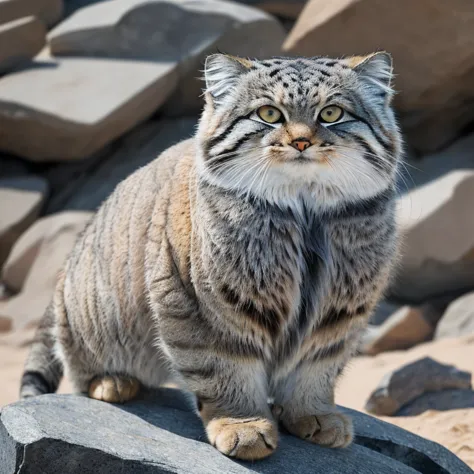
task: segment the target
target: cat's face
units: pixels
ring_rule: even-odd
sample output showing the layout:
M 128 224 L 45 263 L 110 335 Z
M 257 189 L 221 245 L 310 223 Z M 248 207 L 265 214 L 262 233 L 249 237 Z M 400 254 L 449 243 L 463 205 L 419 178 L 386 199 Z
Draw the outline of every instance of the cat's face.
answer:
M 325 58 L 275 59 L 260 61 L 253 61 L 222 55 L 212 55 L 206 60 L 205 75 L 207 88 L 206 105 L 199 127 L 198 138 L 202 151 L 198 169 L 202 178 L 222 187 L 239 190 L 244 194 L 258 196 L 278 205 L 302 197 L 323 206 L 330 206 L 375 196 L 393 184 L 400 152 L 400 136 L 390 104 L 392 93 L 390 88 L 391 60 L 387 53 L 377 53 L 367 57 L 355 57 L 339 60 Z

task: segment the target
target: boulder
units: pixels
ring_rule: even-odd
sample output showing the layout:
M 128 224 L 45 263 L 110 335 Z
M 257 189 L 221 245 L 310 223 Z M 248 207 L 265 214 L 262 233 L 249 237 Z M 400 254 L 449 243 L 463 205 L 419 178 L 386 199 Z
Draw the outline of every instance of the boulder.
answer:
M 474 154 L 472 151 L 474 148 L 474 132 L 460 138 L 450 146 L 440 151 L 419 157 L 405 153 L 404 161 L 401 166 L 403 175 L 402 182 L 400 188 L 404 190 L 409 191 L 439 179 L 451 172 L 462 169 L 469 170 L 474 170 Z
M 9 74 L 0 81 L 0 149 L 34 161 L 62 161 L 82 159 L 91 155 L 154 113 L 172 92 L 176 82 L 176 68 L 174 63 L 92 58 L 66 58 L 57 60 L 43 56 L 35 62 L 33 67 Z
M 435 339 L 465 335 L 474 333 L 474 292 L 470 292 L 454 301 L 449 305 L 437 326 L 435 334 Z
M 474 171 L 470 170 L 455 171 L 416 189 L 401 198 L 398 207 L 398 218 L 403 232 L 403 252 L 397 269 L 397 273 L 390 287 L 390 296 L 395 299 L 409 303 L 419 304 L 441 295 L 459 295 L 474 288 L 474 206 Z
M 243 3 L 260 9 L 284 19 L 292 20 L 296 20 L 303 9 L 306 2 L 306 0 L 236 0 L 240 3 Z
M 42 22 L 34 17 L 26 17 L 1 25 L 0 26 L 0 75 L 5 73 L 23 64 L 35 56 L 45 44 L 46 36 L 46 31 Z
M 242 56 L 263 57 L 279 54 L 285 35 L 284 30 L 276 20 L 262 11 L 243 5 L 222 0 L 208 0 L 185 2 L 174 0 L 116 0 L 91 5 L 79 10 L 54 29 L 49 35 L 50 48 L 53 55 L 70 55 L 137 59 L 161 62 L 170 62 L 178 64 L 179 86 L 165 108 L 167 115 L 174 116 L 198 112 L 202 107 L 201 91 L 203 84 L 199 79 L 205 56 L 218 50 Z
M 391 315 L 382 325 L 378 326 L 369 325 L 362 339 L 361 352 L 368 355 L 374 355 L 385 351 L 405 349 L 427 340 L 433 335 L 434 329 L 424 317 L 422 307 L 414 307 L 404 306 Z
M 355 443 L 346 450 L 334 450 L 321 447 L 282 433 L 277 451 L 267 459 L 257 462 L 241 462 L 225 457 L 207 443 L 200 420 L 190 411 L 182 394 L 172 389 L 163 389 L 154 394 L 144 396 L 139 400 L 120 406 L 108 404 L 81 396 L 65 395 L 46 395 L 8 405 L 2 409 L 0 417 L 0 474 L 11 474 L 20 469 L 25 474 L 41 472 L 75 474 L 131 472 L 139 474 L 165 473 L 200 474 L 224 473 L 235 474 L 239 473 L 324 472 L 328 474 L 352 472 L 380 474 L 389 472 L 397 474 L 424 472 L 452 474 L 467 474 L 472 472 L 470 468 L 445 448 L 389 424 L 355 411 L 347 410 L 353 417 L 356 435 Z
M 1 268 L 15 242 L 24 231 L 35 221 L 39 214 L 48 190 L 48 186 L 45 180 L 38 177 L 19 177 L 17 178 L 10 178 L 0 179 L 0 268 Z
M 45 176 L 55 182 L 62 182 L 62 187 L 58 186 L 56 195 L 52 197 L 47 208 L 47 212 L 57 212 L 63 210 L 80 210 L 95 211 L 100 205 L 111 193 L 120 182 L 137 169 L 153 160 L 166 149 L 182 140 L 190 137 L 194 134 L 198 118 L 183 118 L 181 119 L 165 119 L 147 122 L 119 140 L 113 150 L 108 154 L 104 156 L 87 172 L 74 179 L 71 183 L 63 181 L 65 173 L 64 169 L 68 164 L 58 165 Z
M 429 410 L 446 411 L 474 408 L 474 391 L 470 389 L 455 389 L 451 390 L 445 390 L 434 392 L 428 392 L 416 398 L 402 407 L 396 414 L 396 416 L 417 416 Z
M 0 153 L 0 180 L 5 178 L 20 177 L 24 177 L 31 172 L 29 165 L 29 163 L 16 157 L 9 155 Z
M 53 26 L 55 24 L 62 18 L 63 12 L 63 0 L 0 0 L 0 23 L 6 23 L 23 17 L 32 16 L 36 17 L 49 27 Z
M 14 296 L 0 303 L 0 316 L 12 320 L 11 329 L 16 330 L 32 327 L 39 321 L 51 299 L 58 274 L 74 244 L 78 235 L 90 219 L 92 214 L 87 212 L 71 212 L 47 216 L 39 220 L 27 230 L 17 242 L 13 248 L 3 270 L 2 279 L 6 287 L 20 292 Z
M 419 306 L 404 306 L 393 312 L 381 325 L 377 326 L 373 324 L 369 325 L 362 339 L 361 352 L 370 355 L 375 355 L 381 352 L 406 349 L 423 342 L 431 339 L 435 331 L 436 325 L 441 318 L 451 298 L 441 298 Z
M 474 119 L 474 110 L 471 104 L 474 94 L 474 46 L 472 4 L 470 0 L 455 0 L 441 4 L 436 0 L 417 2 L 410 0 L 401 0 L 394 2 L 381 2 L 377 0 L 309 0 L 284 45 L 286 53 L 306 56 L 323 55 L 337 56 L 351 54 L 359 54 L 384 49 L 393 54 L 396 76 L 395 87 L 398 92 L 395 102 L 409 141 L 417 151 L 425 153 L 439 149 L 455 139 Z
M 471 373 L 459 370 L 453 366 L 441 364 L 429 357 L 425 357 L 414 362 L 403 366 L 385 375 L 377 387 L 371 394 L 364 408 L 369 412 L 378 415 L 392 416 L 397 414 L 402 407 L 427 392 L 436 392 L 448 389 L 471 389 Z

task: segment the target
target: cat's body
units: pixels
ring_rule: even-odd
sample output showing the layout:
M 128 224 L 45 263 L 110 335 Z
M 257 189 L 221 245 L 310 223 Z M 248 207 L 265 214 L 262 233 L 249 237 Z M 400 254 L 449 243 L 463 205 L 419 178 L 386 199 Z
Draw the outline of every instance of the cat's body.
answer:
M 155 388 L 172 377 L 194 394 L 210 440 L 222 452 L 245 459 L 265 457 L 276 447 L 277 429 L 267 399 L 273 398 L 282 422 L 294 434 L 328 446 L 346 446 L 352 438 L 351 422 L 334 408 L 334 382 L 353 353 L 362 329 L 386 284 L 396 251 L 396 227 L 394 221 L 394 178 L 400 143 L 389 107 L 389 92 L 378 84 L 380 97 L 393 124 L 389 131 L 369 125 L 369 133 L 382 134 L 390 152 L 374 165 L 377 148 L 362 136 L 357 139 L 356 153 L 367 155 L 357 182 L 350 182 L 355 172 L 340 181 L 348 190 L 335 186 L 330 163 L 337 146 L 326 128 L 311 127 L 308 110 L 317 107 L 309 100 L 297 102 L 297 123 L 267 124 L 252 118 L 240 112 L 236 102 L 231 112 L 225 110 L 232 74 L 266 74 L 273 78 L 279 65 L 296 64 L 296 60 L 280 60 L 257 63 L 217 55 L 207 67 L 208 90 L 207 103 L 196 138 L 178 144 L 121 183 L 83 233 L 69 259 L 28 360 L 23 381 L 22 397 L 56 390 L 63 364 L 76 389 L 108 401 L 124 401 L 136 395 L 137 382 Z M 323 158 L 315 169 L 306 148 L 323 147 Z M 273 162 L 260 172 L 263 148 L 274 150 Z M 244 154 L 254 160 L 238 171 L 232 160 Z M 278 89 L 267 102 L 285 104 L 285 91 Z M 293 142 L 290 163 L 280 150 L 290 137 Z M 356 159 L 346 144 L 341 145 L 340 159 Z M 326 165 L 328 177 L 321 186 L 320 169 Z M 305 76 L 305 63 L 302 59 L 298 73 Z M 352 65 L 343 67 L 341 74 L 350 74 Z M 257 103 L 263 93 L 253 88 Z M 352 132 L 341 129 L 339 139 Z M 258 145 L 244 150 L 255 139 Z M 312 90 L 300 92 L 307 99 Z M 372 166 L 374 176 L 369 175 L 367 166 Z

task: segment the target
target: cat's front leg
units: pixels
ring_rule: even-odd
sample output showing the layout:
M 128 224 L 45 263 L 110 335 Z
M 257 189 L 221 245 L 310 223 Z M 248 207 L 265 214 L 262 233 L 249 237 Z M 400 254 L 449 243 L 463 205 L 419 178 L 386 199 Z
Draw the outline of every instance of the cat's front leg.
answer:
M 206 352 L 193 350 L 171 349 L 173 364 L 188 389 L 196 395 L 197 410 L 203 422 L 210 443 L 225 455 L 245 460 L 257 460 L 269 455 L 277 448 L 278 428 L 268 405 L 266 375 L 261 361 L 214 354 L 210 348 Z
M 278 383 L 278 390 L 275 397 L 274 414 L 288 431 L 294 435 L 314 443 L 333 448 L 340 448 L 347 447 L 353 440 L 353 428 L 351 418 L 337 410 L 334 401 L 334 387 L 339 367 L 330 361 L 319 361 L 317 362 L 301 362 L 297 368 L 286 378 Z

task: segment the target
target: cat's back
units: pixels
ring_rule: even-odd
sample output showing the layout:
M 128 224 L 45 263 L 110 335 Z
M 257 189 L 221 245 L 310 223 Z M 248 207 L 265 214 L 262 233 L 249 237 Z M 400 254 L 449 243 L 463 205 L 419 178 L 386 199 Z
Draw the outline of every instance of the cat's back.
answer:
M 67 303 L 71 304 L 82 313 L 96 311 L 96 307 L 109 308 L 116 313 L 127 313 L 146 310 L 145 283 L 145 263 L 147 259 L 147 243 L 150 238 L 158 242 L 166 231 L 170 207 L 170 203 L 180 202 L 185 206 L 187 202 L 187 185 L 194 160 L 194 139 L 189 139 L 171 147 L 147 165 L 132 174 L 119 184 L 111 195 L 102 205 L 77 242 L 68 260 L 65 270 L 64 295 Z M 67 295 L 74 295 L 73 304 Z

